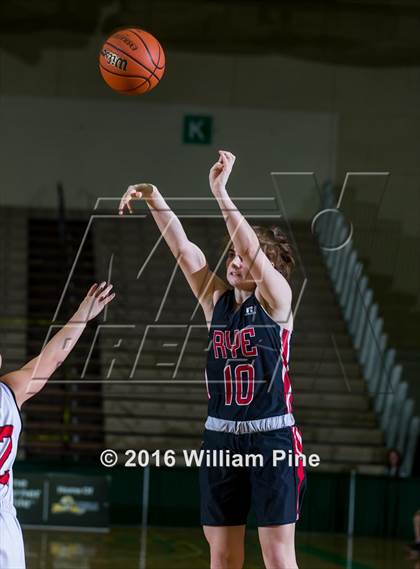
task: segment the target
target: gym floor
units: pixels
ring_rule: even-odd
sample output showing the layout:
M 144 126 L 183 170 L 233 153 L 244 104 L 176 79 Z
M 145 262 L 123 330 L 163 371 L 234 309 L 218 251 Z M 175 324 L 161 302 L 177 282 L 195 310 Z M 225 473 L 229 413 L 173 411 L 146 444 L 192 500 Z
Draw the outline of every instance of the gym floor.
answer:
M 28 569 L 189 569 L 205 569 L 209 567 L 208 549 L 200 528 L 148 528 L 146 535 L 139 528 L 127 527 L 113 527 L 109 533 L 94 533 L 66 531 L 24 529 L 27 563 Z M 354 539 L 352 557 L 348 556 L 349 545 L 346 536 L 329 534 L 299 533 L 297 539 L 297 554 L 300 569 L 409 569 L 420 569 L 420 560 L 411 559 L 406 543 L 400 541 L 366 538 L 359 537 Z M 258 542 L 258 536 L 255 530 L 247 532 L 245 569 L 264 569 Z M 141 543 L 146 543 L 146 548 L 141 547 Z

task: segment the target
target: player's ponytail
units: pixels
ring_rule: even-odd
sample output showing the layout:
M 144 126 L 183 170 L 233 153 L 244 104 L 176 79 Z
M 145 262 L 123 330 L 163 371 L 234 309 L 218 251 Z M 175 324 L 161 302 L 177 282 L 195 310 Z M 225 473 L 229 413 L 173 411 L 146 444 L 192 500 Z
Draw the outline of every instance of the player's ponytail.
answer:
M 259 240 L 262 249 L 277 270 L 289 281 L 293 269 L 295 265 L 292 249 L 286 235 L 278 226 L 274 225 L 269 227 L 254 225 L 253 228 Z

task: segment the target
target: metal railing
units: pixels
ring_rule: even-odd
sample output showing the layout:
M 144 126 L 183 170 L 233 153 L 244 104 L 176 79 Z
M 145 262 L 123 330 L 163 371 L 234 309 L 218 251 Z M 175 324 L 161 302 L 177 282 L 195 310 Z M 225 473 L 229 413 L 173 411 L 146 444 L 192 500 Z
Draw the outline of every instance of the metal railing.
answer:
M 331 185 L 324 185 L 322 199 L 322 209 L 327 210 L 324 215 L 320 215 L 314 228 L 345 320 L 357 351 L 357 355 L 380 426 L 384 433 L 386 446 L 397 449 L 403 457 L 401 473 L 407 476 L 411 474 L 417 441 L 420 431 L 420 418 L 414 415 L 414 401 L 408 396 L 408 384 L 402 380 L 402 366 L 396 363 L 396 350 L 388 345 L 388 336 L 383 332 L 384 322 L 378 315 L 379 307 L 374 301 L 374 294 L 368 283 L 368 277 L 354 247 L 352 239 L 348 240 L 350 226 L 341 212 L 335 208 L 336 199 Z

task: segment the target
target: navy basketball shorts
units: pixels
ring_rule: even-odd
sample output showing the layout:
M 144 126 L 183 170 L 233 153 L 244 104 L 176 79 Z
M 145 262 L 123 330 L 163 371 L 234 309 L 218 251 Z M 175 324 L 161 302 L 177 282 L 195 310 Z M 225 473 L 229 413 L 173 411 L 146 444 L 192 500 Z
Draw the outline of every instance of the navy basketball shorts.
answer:
M 260 432 L 249 434 L 237 434 L 205 430 L 201 449 L 205 451 L 204 455 L 217 457 L 217 461 L 202 461 L 199 474 L 200 480 L 200 498 L 201 524 L 212 526 L 229 526 L 246 524 L 249 511 L 252 506 L 256 516 L 258 527 L 295 523 L 298 519 L 306 483 L 305 470 L 301 459 L 295 466 L 294 456 L 302 452 L 302 441 L 299 429 L 295 426 L 271 431 Z M 228 464 L 227 456 L 231 457 L 243 455 L 243 465 L 235 466 Z M 258 465 L 251 460 L 246 463 L 246 455 L 259 455 Z M 278 460 L 282 455 L 281 450 L 287 455 L 284 460 Z M 275 453 L 276 460 L 272 460 Z

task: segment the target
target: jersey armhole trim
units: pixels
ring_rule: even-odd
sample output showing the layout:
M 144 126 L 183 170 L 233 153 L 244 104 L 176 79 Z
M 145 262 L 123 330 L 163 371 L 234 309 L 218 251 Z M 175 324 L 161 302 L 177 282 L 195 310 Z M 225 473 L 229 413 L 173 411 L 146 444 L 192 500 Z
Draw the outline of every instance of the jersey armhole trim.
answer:
M 256 301 L 262 309 L 267 316 L 278 326 L 282 329 L 285 330 L 291 334 L 293 333 L 293 329 L 286 328 L 286 327 L 274 320 L 270 314 L 267 311 L 262 304 L 258 299 L 254 292 L 254 296 Z
M 16 397 L 14 392 L 12 388 L 6 383 L 0 380 L 0 383 L 6 387 L 9 391 L 11 394 L 17 409 L 21 425 L 21 432 L 23 429 L 23 424 L 21 412 L 17 403 Z

